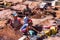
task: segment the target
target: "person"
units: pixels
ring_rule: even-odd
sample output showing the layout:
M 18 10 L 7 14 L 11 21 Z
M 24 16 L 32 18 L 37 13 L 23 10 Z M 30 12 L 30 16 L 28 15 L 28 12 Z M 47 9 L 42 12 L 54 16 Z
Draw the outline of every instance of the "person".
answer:
M 16 29 L 14 30 L 20 29 L 21 23 L 21 18 L 18 17 L 16 12 L 15 12 L 11 15 L 13 15 L 13 19 L 9 19 L 8 21 L 12 27 L 12 28 Z
M 29 28 L 29 24 L 31 21 L 30 22 L 29 18 L 27 13 L 26 16 L 24 18 L 24 23 L 22 27 L 20 28 L 20 32 L 24 33 L 23 34 L 23 38 L 22 36 L 19 40 L 21 40 L 22 38 L 22 40 L 26 38 L 28 38 L 28 34 Z
M 24 18 L 24 24 L 28 24 L 29 18 L 27 13 Z
M 31 10 L 28 5 L 27 3 L 26 7 L 23 12 L 25 16 L 25 14 L 27 14 L 31 15 Z
M 39 28 L 37 28 L 38 26 L 36 26 L 36 28 L 33 27 L 33 26 L 29 26 L 29 31 L 28 31 L 29 36 L 28 36 L 30 40 L 42 40 L 42 38 L 40 36 L 37 35 L 39 32 L 38 30 L 39 30 Z M 42 28 L 39 26 L 40 28 Z M 36 28 L 37 28 L 37 29 Z M 38 30 L 37 30 L 38 29 Z
M 30 36 L 29 36 L 30 40 L 43 40 L 44 39 L 37 35 L 39 33 L 39 27 L 40 27 L 40 29 L 42 28 L 40 26 L 38 27 L 38 25 L 36 25 L 36 28 L 33 27 L 30 27 L 30 30 L 28 32 Z M 37 27 L 38 27 L 38 28 Z M 37 29 L 36 29 L 37 28 Z M 37 30 L 38 29 L 38 30 Z M 41 30 L 40 31 L 41 31 Z
M 21 33 L 22 31 L 24 35 L 26 35 L 28 30 L 27 31 L 28 27 L 29 18 L 27 13 L 26 16 L 24 18 L 24 23 L 22 27 L 20 29 Z

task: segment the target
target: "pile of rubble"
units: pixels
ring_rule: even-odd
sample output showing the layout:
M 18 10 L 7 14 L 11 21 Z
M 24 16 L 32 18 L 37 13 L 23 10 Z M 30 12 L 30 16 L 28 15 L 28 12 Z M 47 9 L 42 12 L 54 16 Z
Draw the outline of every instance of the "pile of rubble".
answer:
M 2 19 L 5 20 L 3 19 L 13 18 L 11 17 L 12 11 L 8 9 L 6 10 L 4 10 L 0 11 L 0 20 Z
M 4 1 L 16 3 L 19 2 L 23 2 L 25 0 L 4 0 Z
M 17 40 L 22 36 L 21 31 L 20 33 L 18 29 L 18 31 L 13 31 L 15 30 L 11 28 L 11 26 L 4 24 L 8 21 L 6 20 L 2 21 L 0 21 L 0 40 Z M 20 36 L 20 34 L 21 34 L 21 35 Z
M 16 10 L 20 11 L 24 12 L 22 11 L 26 8 L 26 4 L 30 5 L 29 6 L 29 8 L 33 9 L 33 8 L 37 7 L 40 2 L 31 1 L 21 0 L 2 0 L 0 3 L 5 5 L 1 5 L 4 7 L 0 7 L 0 11 L 1 9 L 0 14 L 0 19 L 6 19 L 7 17 L 11 17 L 11 15 L 13 12 L 14 11 Z M 9 4 L 14 4 L 12 6 Z M 7 8 L 7 6 L 8 6 L 8 7 Z M 12 10 L 13 10 L 13 11 L 12 11 Z

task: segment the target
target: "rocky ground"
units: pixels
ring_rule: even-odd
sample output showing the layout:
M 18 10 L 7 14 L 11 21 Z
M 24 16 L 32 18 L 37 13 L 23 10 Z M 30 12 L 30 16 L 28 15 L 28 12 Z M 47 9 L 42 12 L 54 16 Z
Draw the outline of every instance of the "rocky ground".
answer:
M 12 19 L 14 18 L 10 15 L 14 12 L 13 11 L 9 9 L 5 9 L 1 11 L 0 12 L 0 40 L 18 40 L 22 35 L 22 34 L 19 30 L 15 31 L 14 32 L 14 28 L 13 30 L 10 25 L 8 25 L 4 24 L 8 21 L 5 19 L 9 19 L 8 18 Z M 46 18 L 42 19 L 36 19 L 32 18 L 33 22 L 33 25 L 37 24 L 41 25 L 40 24 L 48 25 L 52 25 L 52 22 L 54 22 L 54 20 L 49 20 L 54 17 L 50 16 L 47 16 Z M 26 7 L 25 6 L 24 4 L 29 4 L 29 7 L 32 9 L 38 5 L 40 3 L 38 2 L 24 1 L 26 2 L 23 2 L 23 5 L 21 4 L 22 5 L 18 4 L 15 6 L 10 7 L 17 10 L 22 10 Z M 50 37 L 46 39 L 43 40 L 60 40 L 60 37 L 58 37 L 60 34 L 58 32 L 55 37 Z M 11 1 L 12 2 L 14 3 L 21 2 L 24 0 L 11 0 L 7 1 L 9 0 L 4 0 L 9 2 Z M 57 14 L 56 13 L 57 17 L 58 19 L 60 16 L 60 11 L 57 12 L 56 10 Z M 2 20 L 2 21 L 1 22 L 1 20 Z

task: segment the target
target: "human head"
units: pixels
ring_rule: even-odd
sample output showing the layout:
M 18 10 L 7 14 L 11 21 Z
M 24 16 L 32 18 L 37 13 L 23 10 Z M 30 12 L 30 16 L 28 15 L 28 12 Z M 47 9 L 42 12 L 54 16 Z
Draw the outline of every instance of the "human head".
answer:
M 13 14 L 14 19 L 17 19 L 17 13 L 15 11 Z
M 25 14 L 25 16 L 28 16 L 28 14 Z
M 29 8 L 29 6 L 30 5 L 26 4 L 26 8 Z

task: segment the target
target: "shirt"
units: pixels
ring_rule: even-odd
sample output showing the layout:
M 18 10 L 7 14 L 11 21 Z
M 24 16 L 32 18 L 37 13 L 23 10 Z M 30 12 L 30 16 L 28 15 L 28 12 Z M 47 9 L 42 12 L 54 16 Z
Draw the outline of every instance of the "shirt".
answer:
M 24 24 L 27 24 L 29 20 L 29 18 L 25 16 L 24 19 Z
M 11 24 L 13 27 L 17 27 L 20 26 L 20 22 L 21 20 L 22 19 L 18 18 L 15 20 L 10 20 Z

